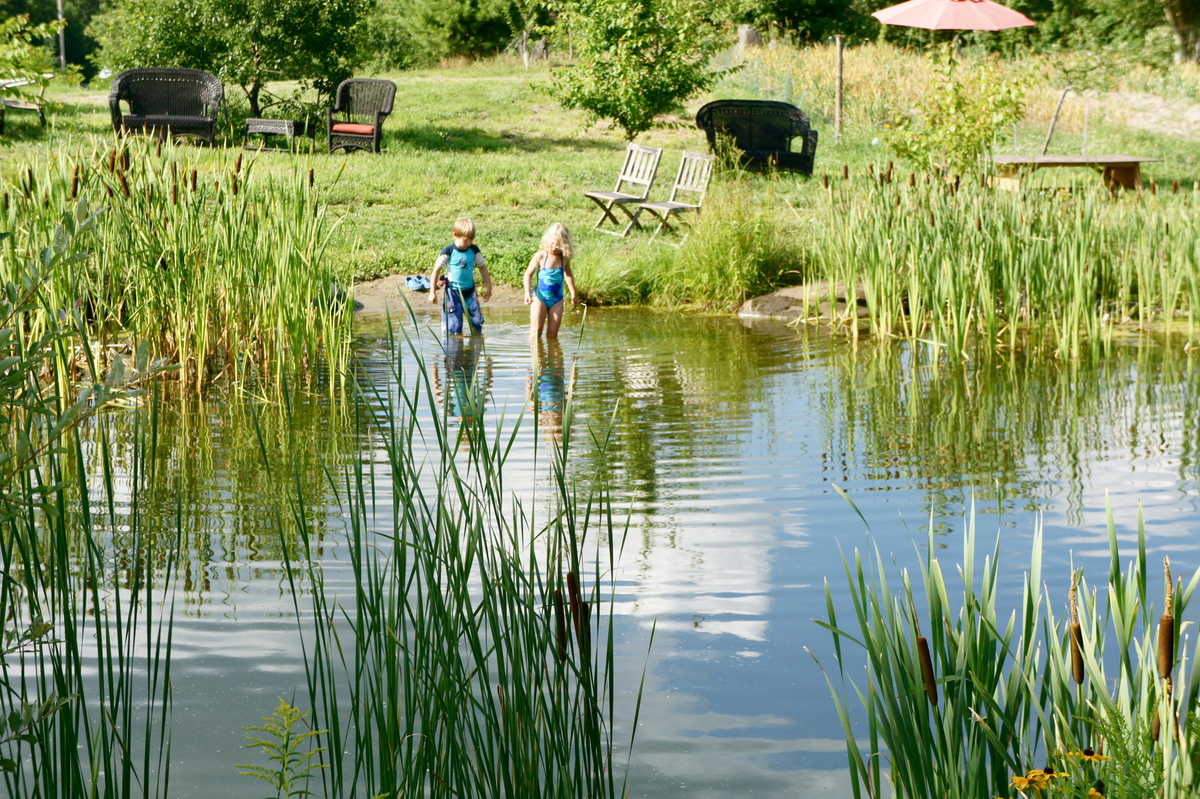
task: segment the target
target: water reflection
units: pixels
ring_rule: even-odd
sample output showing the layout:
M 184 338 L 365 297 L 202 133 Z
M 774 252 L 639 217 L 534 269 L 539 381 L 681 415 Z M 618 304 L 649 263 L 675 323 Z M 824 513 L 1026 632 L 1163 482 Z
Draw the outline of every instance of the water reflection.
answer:
M 1111 498 L 1123 540 L 1133 541 L 1138 502 L 1145 507 L 1152 553 L 1169 553 L 1182 571 L 1198 566 L 1194 525 L 1200 474 L 1196 357 L 1161 339 L 1117 349 L 1103 359 L 1062 362 L 1018 354 L 952 362 L 930 347 L 853 347 L 814 331 L 641 311 L 591 312 L 582 333 L 530 346 L 523 314 L 490 313 L 487 338 L 422 337 L 420 324 L 366 328 L 356 369 L 364 382 L 376 385 L 367 408 L 356 410 L 298 393 L 289 409 L 247 392 L 166 400 L 158 409 L 159 440 L 148 484 L 124 492 L 164 531 L 183 518 L 184 539 L 178 542 L 186 620 L 177 630 L 175 715 L 227 747 L 274 705 L 274 697 L 300 691 L 300 646 L 277 621 L 293 607 L 276 565 L 304 526 L 325 566 L 330 591 L 352 579 L 335 546 L 339 468 L 358 463 L 383 487 L 389 475 L 369 423 L 382 414 L 411 412 L 403 392 L 433 390 L 437 410 L 468 430 L 512 423 L 512 408 L 530 409 L 506 459 L 505 484 L 524 499 L 537 490 L 550 464 L 538 448 L 561 440 L 567 404 L 571 408 L 570 467 L 579 487 L 606 487 L 631 514 L 616 600 L 628 703 L 640 677 L 652 624 L 657 624 L 634 766 L 635 796 L 778 797 L 845 791 L 843 755 L 825 684 L 804 646 L 827 658 L 827 638 L 810 620 L 824 615 L 823 581 L 841 582 L 841 551 L 864 543 L 863 524 L 832 486 L 846 490 L 871 526 L 876 542 L 901 565 L 912 564 L 924 524 L 957 535 L 964 509 L 974 500 L 1001 532 L 1013 597 L 1020 586 L 1036 514 L 1047 524 L 1047 580 L 1066 582 L 1070 565 L 1105 561 L 1103 506 Z M 212 762 L 193 754 L 175 774 L 180 796 L 213 795 Z M 128 468 L 139 422 L 133 414 L 104 417 L 104 430 L 122 468 Z M 257 702 L 246 712 L 202 697 L 222 695 L 231 682 Z M 297 473 L 313 510 L 301 522 L 286 504 Z M 393 333 L 415 337 L 401 363 L 393 363 L 385 340 Z M 221 793 L 251 797 L 255 788 L 230 772 Z M 264 446 L 274 462 L 298 466 L 275 474 L 261 467 Z M 114 553 L 122 550 L 120 523 L 113 525 Z M 417 363 L 429 364 L 427 385 Z
M 574 387 L 574 371 L 572 370 L 569 384 L 562 347 L 558 339 L 539 339 L 530 341 L 531 361 L 527 386 L 527 393 L 532 411 L 537 419 L 537 424 L 549 442 L 561 444 L 563 433 L 563 419 L 569 397 Z

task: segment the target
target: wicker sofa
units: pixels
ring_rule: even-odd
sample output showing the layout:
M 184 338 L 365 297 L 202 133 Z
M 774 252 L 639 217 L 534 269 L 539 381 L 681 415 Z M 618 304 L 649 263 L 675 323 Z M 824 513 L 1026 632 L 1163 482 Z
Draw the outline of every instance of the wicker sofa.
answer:
M 217 115 L 223 98 L 223 85 L 216 76 L 201 70 L 181 68 L 133 68 L 118 74 L 112 81 L 109 99 L 113 128 L 116 133 L 137 133 L 166 137 L 192 136 L 212 143 L 215 139 Z M 121 102 L 128 104 L 129 112 L 123 113 Z
M 817 131 L 809 126 L 808 118 L 796 107 L 784 102 L 751 100 L 716 100 L 702 107 L 697 114 L 696 123 L 705 133 L 711 148 L 716 148 L 718 135 L 729 137 L 735 147 L 743 153 L 742 163 L 745 168 L 760 171 L 775 170 L 783 172 L 793 172 L 811 176 L 813 169 L 818 136 Z M 797 151 L 792 151 L 792 141 L 798 138 L 803 146 Z

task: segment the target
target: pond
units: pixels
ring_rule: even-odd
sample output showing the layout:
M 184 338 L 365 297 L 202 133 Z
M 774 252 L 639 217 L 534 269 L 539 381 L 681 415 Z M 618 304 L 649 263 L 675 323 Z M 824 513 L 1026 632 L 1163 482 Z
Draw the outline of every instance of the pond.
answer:
M 572 478 L 582 486 L 608 486 L 629 521 L 622 555 L 615 565 L 619 742 L 628 743 L 631 705 L 645 669 L 644 698 L 630 765 L 632 797 L 739 797 L 849 796 L 844 742 L 821 669 L 835 669 L 829 635 L 811 620 L 825 617 L 825 580 L 844 601 L 843 556 L 872 542 L 900 568 L 916 566 L 930 525 L 950 569 L 958 562 L 965 516 L 974 510 L 985 550 L 999 537 L 1006 602 L 1016 607 L 1037 520 L 1045 527 L 1045 580 L 1054 603 L 1064 606 L 1072 564 L 1103 574 L 1107 564 L 1106 503 L 1111 504 L 1123 546 L 1134 545 L 1139 507 L 1145 518 L 1151 562 L 1168 554 L 1181 574 L 1200 566 L 1195 525 L 1200 493 L 1197 355 L 1183 353 L 1182 341 L 1131 340 L 1095 362 L 1065 362 L 1019 354 L 954 364 L 931 350 L 893 344 L 882 348 L 774 324 L 636 310 L 605 310 L 570 316 L 559 346 L 529 345 L 524 311 L 492 312 L 485 339 L 458 341 L 447 352 L 429 329 L 431 316 L 394 324 L 393 332 L 417 336 L 404 358 L 428 363 L 441 412 L 451 417 L 481 412 L 490 425 L 509 429 L 525 414 L 505 467 L 505 485 L 536 508 L 549 502 L 549 452 L 562 439 L 563 403 L 569 395 L 574 415 L 568 446 Z M 360 416 L 301 398 L 289 417 L 233 393 L 223 399 L 180 404 L 163 419 L 163 482 L 174 489 L 161 513 L 186 519 L 175 612 L 172 796 L 256 798 L 264 786 L 237 773 L 236 764 L 252 762 L 241 728 L 261 723 L 282 697 L 305 704 L 303 658 L 271 521 L 281 488 L 259 466 L 255 423 L 273 431 L 271 445 L 292 453 L 317 487 L 323 482 L 322 465 L 356 460 L 384 474 L 386 462 Z M 398 402 L 384 319 L 363 319 L 357 368 L 386 401 Z M 333 545 L 322 549 L 328 591 L 345 591 L 353 578 Z M 454 391 L 454 371 L 473 375 L 473 391 Z M 333 513 L 325 523 L 333 535 L 340 523 Z

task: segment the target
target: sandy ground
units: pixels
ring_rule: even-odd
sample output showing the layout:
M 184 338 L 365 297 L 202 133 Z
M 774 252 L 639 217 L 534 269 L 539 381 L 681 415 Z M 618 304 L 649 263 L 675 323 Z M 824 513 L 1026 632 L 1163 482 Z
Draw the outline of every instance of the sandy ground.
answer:
M 404 282 L 407 275 L 391 275 L 375 280 L 356 284 L 354 288 L 356 311 L 363 314 L 407 314 L 408 310 L 405 300 L 416 310 L 434 310 L 439 306 L 429 304 L 429 292 L 414 292 L 407 289 Z M 524 307 L 523 288 L 494 284 L 491 299 L 481 302 L 485 313 L 490 308 L 501 308 Z

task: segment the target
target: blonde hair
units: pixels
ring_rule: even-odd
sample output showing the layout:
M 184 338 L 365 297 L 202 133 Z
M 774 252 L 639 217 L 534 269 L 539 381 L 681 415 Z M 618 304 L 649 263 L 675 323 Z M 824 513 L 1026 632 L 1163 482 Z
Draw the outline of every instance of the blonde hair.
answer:
M 542 251 L 551 252 L 558 251 L 566 258 L 570 258 L 572 254 L 572 241 L 570 232 L 564 224 L 556 222 L 550 225 L 542 237 L 539 248 Z
M 474 241 L 476 233 L 476 229 L 472 220 L 467 217 L 462 217 L 455 221 L 452 230 L 453 237 L 466 239 Z

